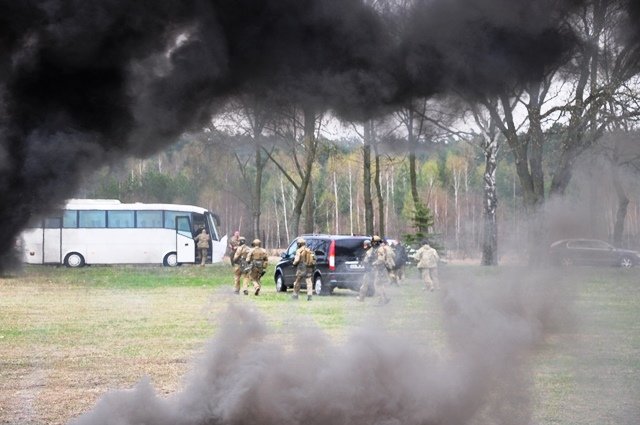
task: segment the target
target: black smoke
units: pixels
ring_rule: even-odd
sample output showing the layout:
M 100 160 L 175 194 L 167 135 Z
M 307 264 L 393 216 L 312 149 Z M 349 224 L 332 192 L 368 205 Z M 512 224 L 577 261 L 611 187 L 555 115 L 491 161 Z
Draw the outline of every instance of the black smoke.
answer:
M 347 119 L 361 120 L 401 105 L 413 97 L 462 92 L 476 97 L 541 78 L 547 67 L 563 62 L 577 41 L 566 24 L 567 15 L 586 0 L 417 0 L 406 10 L 376 9 L 358 0 L 143 0 L 0 0 L 0 241 L 0 258 L 6 259 L 17 235 L 30 219 L 44 214 L 75 193 L 87 172 L 130 155 L 145 156 L 161 150 L 186 131 L 202 128 L 219 106 L 233 95 L 278 96 L 318 110 L 330 109 Z M 638 19 L 637 2 L 629 1 L 630 19 Z

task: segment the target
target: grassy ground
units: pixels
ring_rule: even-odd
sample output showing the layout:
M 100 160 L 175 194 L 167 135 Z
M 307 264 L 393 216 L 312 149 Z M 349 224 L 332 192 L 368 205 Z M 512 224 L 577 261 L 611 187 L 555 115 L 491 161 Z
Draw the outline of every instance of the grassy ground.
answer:
M 311 304 L 303 300 L 293 303 L 286 294 L 276 294 L 270 271 L 265 277 L 260 297 L 232 295 L 229 266 L 185 267 L 170 269 L 159 267 L 91 267 L 76 269 L 30 266 L 18 277 L 0 280 L 0 424 L 62 424 L 91 408 L 100 396 L 109 390 L 130 388 L 144 376 L 149 376 L 159 395 L 178 391 L 192 359 L 202 351 L 204 344 L 215 332 L 229 303 L 238 303 L 259 310 L 278 341 L 285 344 L 292 335 L 295 321 L 304 320 L 314 323 L 339 345 L 348 334 L 374 314 L 382 317 L 386 326 L 441 346 L 447 345 L 442 323 L 442 296 L 423 292 L 413 273 L 401 288 L 390 288 L 393 309 L 376 307 L 374 300 L 358 303 L 353 292 L 338 290 L 332 297 L 315 297 Z M 570 306 L 575 322 L 546 338 L 533 357 L 534 419 L 540 424 L 640 424 L 640 274 L 638 269 L 630 270 L 579 268 L 564 271 L 557 284 L 575 286 L 575 302 Z M 441 269 L 441 281 L 459 281 L 471 276 L 487 280 L 509 274 L 526 273 L 526 270 L 449 265 Z

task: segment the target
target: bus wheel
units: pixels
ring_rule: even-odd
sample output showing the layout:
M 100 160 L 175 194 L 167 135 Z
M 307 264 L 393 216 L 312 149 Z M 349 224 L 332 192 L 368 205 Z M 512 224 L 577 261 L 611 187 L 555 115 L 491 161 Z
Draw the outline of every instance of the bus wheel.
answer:
M 163 265 L 169 267 L 176 267 L 178 264 L 177 257 L 177 253 L 173 252 L 170 252 L 165 256 L 163 261 Z
M 65 266 L 72 268 L 77 268 L 82 267 L 85 265 L 85 261 L 83 256 L 82 255 L 78 253 L 73 252 L 71 253 L 70 253 L 65 257 L 64 262 Z

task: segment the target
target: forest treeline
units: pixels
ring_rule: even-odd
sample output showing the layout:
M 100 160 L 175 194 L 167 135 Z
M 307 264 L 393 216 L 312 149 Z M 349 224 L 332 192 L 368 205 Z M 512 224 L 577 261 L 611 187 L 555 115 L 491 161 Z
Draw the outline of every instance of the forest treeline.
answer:
M 246 237 L 260 237 L 269 248 L 284 247 L 296 234 L 313 232 L 375 234 L 412 242 L 427 235 L 454 257 L 481 258 L 482 264 L 497 264 L 500 258 L 527 256 L 529 260 L 541 258 L 552 240 L 567 237 L 597 237 L 621 246 L 637 248 L 640 244 L 639 192 L 640 144 L 637 127 L 640 116 L 640 42 L 629 20 L 627 1 L 581 1 L 560 23 L 571 36 L 573 48 L 563 50 L 563 56 L 534 69 L 536 77 L 480 88 L 448 89 L 441 95 L 408 96 L 402 101 L 376 113 L 374 119 L 344 113 L 342 102 L 334 114 L 327 98 L 338 96 L 348 103 L 348 95 L 324 85 L 317 97 L 303 96 L 299 87 L 314 86 L 323 76 L 312 73 L 295 87 L 281 85 L 245 91 L 229 98 L 202 131 L 184 133 L 177 143 L 147 159 L 131 159 L 101 170 L 79 190 L 82 196 L 117 198 L 126 201 L 182 202 L 204 206 L 220 214 L 223 232 L 230 233 L 238 228 Z M 395 24 L 402 24 L 402 2 L 393 3 Z M 492 68 L 475 70 L 471 61 L 464 72 L 490 72 Z M 485 80 L 478 74 L 468 82 Z

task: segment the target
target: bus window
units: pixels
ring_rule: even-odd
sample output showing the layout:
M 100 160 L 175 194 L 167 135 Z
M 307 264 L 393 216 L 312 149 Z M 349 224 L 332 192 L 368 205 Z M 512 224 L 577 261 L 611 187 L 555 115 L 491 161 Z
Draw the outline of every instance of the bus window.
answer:
M 61 226 L 62 221 L 60 217 L 49 217 L 44 219 L 44 228 L 53 229 L 59 229 Z
M 136 211 L 137 219 L 137 223 L 136 227 L 141 228 L 162 228 L 162 211 L 142 211 L 138 210 L 140 211 Z
M 134 211 L 119 211 L 111 210 L 107 212 L 107 222 L 109 228 L 134 228 Z
M 176 223 L 176 217 L 179 216 L 190 216 L 190 213 L 186 212 L 172 211 L 164 211 L 164 228 L 173 229 L 175 229 Z
M 78 221 L 77 216 L 77 210 L 66 210 L 63 214 L 63 227 L 66 228 L 77 228 Z
M 88 228 L 106 228 L 106 211 L 102 210 L 99 211 L 95 210 L 85 210 L 79 211 L 79 227 Z

